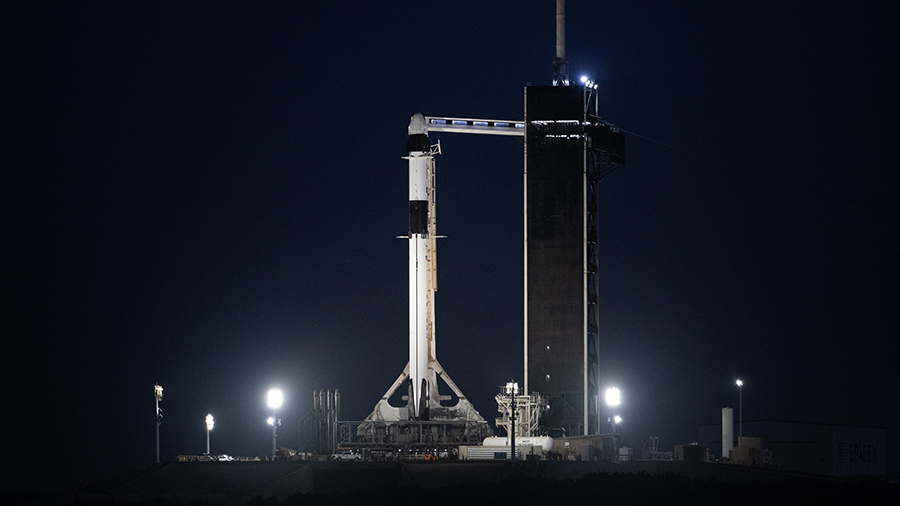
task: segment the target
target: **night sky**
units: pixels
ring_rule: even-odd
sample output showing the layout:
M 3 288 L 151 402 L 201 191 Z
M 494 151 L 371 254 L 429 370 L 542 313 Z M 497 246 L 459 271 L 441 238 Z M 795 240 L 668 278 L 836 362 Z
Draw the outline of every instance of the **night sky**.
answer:
M 407 197 L 406 130 L 411 114 L 522 120 L 524 85 L 550 82 L 555 49 L 554 0 L 446 2 L 19 2 L 2 6 L 4 125 L 0 244 L 2 255 L 2 492 L 52 490 L 150 464 L 155 457 L 153 384 L 163 385 L 162 460 L 206 451 L 205 414 L 213 413 L 212 452 L 264 457 L 271 448 L 264 392 L 277 385 L 285 391 L 279 445 L 300 446 L 299 423 L 312 410 L 312 389 L 341 389 L 343 420 L 364 419 L 407 363 L 407 243 Z M 778 420 L 885 427 L 888 434 L 888 470 L 896 473 L 900 459 L 900 411 L 897 339 L 900 334 L 900 211 L 897 156 L 900 22 L 892 2 L 569 2 L 567 6 L 567 57 L 573 78 L 585 73 L 600 84 L 600 114 L 626 132 L 626 164 L 600 182 L 601 363 L 603 382 L 622 389 L 623 444 L 637 446 L 649 436 L 659 436 L 661 450 L 697 439 L 697 425 L 720 422 L 722 406 L 738 406 L 737 378 L 744 379 L 743 420 Z M 523 152 L 520 138 L 434 133 L 444 152 L 437 157 L 438 233 L 437 354 L 442 366 L 486 419 L 494 422 L 498 385 L 523 377 Z

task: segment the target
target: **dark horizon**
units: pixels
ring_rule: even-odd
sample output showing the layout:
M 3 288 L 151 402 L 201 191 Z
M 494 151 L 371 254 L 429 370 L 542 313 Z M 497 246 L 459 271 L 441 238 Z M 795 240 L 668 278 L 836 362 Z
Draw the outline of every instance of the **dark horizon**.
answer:
M 211 452 L 263 457 L 271 446 L 264 392 L 275 386 L 286 392 L 280 443 L 293 448 L 300 443 L 296 427 L 312 408 L 312 390 L 339 388 L 344 420 L 364 419 L 407 362 L 406 243 L 407 198 L 404 144 L 411 114 L 521 120 L 524 85 L 550 82 L 555 44 L 554 1 L 409 3 L 367 5 L 229 4 L 27 3 L 4 5 L 8 93 L 7 177 L 2 200 L 6 353 L 0 361 L 7 382 L 3 492 L 61 488 L 154 462 L 153 384 L 163 385 L 162 459 L 205 451 L 207 412 L 215 415 Z M 898 380 L 892 343 L 900 333 L 900 211 L 895 158 L 898 74 L 896 15 L 890 3 L 763 2 L 751 5 L 630 3 L 602 5 L 567 1 L 567 56 L 571 76 L 588 75 L 600 85 L 600 113 L 626 134 L 627 163 L 600 182 L 600 369 L 604 383 L 622 389 L 623 440 L 630 446 L 657 435 L 663 448 L 696 440 L 698 426 L 717 422 L 723 406 L 737 406 L 736 379 L 742 379 L 744 420 L 782 420 L 887 428 L 889 473 L 900 474 Z M 437 356 L 447 372 L 487 421 L 495 419 L 498 387 L 522 374 L 522 142 L 516 139 L 437 133 L 438 232 Z

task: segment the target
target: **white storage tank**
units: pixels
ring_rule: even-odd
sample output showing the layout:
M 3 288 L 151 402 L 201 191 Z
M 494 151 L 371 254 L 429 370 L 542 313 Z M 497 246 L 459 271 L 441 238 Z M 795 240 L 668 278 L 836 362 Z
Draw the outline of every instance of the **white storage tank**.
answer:
M 724 407 L 722 410 L 722 458 L 730 458 L 730 454 L 734 446 L 734 442 L 733 409 L 730 407 Z
M 551 452 L 554 447 L 554 440 L 550 437 L 543 436 L 539 437 L 532 437 L 516 438 L 516 447 L 524 447 L 529 446 L 540 447 L 544 453 Z M 487 437 L 483 442 L 483 446 L 492 446 L 496 447 L 501 446 L 509 447 L 510 442 L 508 437 Z

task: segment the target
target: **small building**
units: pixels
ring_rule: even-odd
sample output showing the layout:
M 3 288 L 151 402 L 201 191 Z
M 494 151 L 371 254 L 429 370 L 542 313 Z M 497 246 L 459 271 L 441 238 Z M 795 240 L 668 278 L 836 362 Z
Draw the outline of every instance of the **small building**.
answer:
M 618 458 L 617 452 L 620 442 L 620 434 L 601 434 L 600 435 L 557 438 L 554 450 L 562 460 L 571 461 L 596 461 L 615 462 Z
M 678 444 L 674 446 L 674 460 L 692 463 L 707 462 L 709 459 L 709 453 L 705 444 L 694 442 L 686 445 L 682 444 Z
M 752 439 L 760 439 L 760 457 L 766 459 L 764 454 L 770 454 L 772 463 L 782 469 L 838 476 L 886 476 L 886 432 L 884 428 L 834 425 L 783 421 L 744 421 L 742 433 L 752 434 L 753 438 L 744 437 L 739 439 L 747 440 L 744 445 L 748 449 L 744 454 L 740 444 L 732 452 L 731 460 L 748 462 L 751 457 L 749 448 L 755 448 Z M 699 442 L 709 448 L 722 448 L 722 424 L 711 424 L 698 427 Z
M 756 437 L 739 437 L 739 442 L 738 446 L 733 448 L 731 452 L 730 462 L 734 464 L 760 467 L 772 464 L 770 454 L 764 449 L 762 438 Z

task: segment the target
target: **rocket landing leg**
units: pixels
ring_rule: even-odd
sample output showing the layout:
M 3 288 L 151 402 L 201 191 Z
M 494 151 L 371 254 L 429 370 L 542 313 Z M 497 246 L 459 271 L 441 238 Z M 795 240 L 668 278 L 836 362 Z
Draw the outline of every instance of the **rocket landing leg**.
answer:
M 413 390 L 409 381 L 409 364 L 376 405 L 372 413 L 366 418 L 367 422 L 377 421 L 392 422 L 411 420 L 486 422 L 446 373 L 437 360 L 433 359 L 428 361 L 427 378 L 421 389 L 423 409 L 419 416 L 415 416 L 414 410 L 409 393 L 402 398 L 407 401 L 406 406 L 392 406 L 388 401 L 399 389 L 405 385 L 408 393 Z M 440 401 L 449 401 L 453 396 L 439 394 L 438 385 L 438 378 L 442 379 L 445 384 L 451 389 L 458 399 L 454 406 L 442 406 Z

